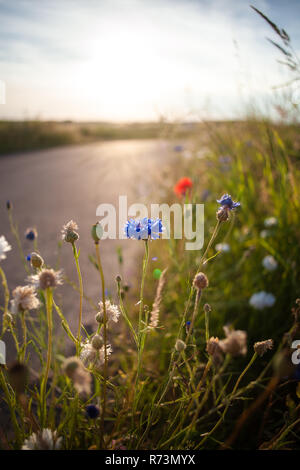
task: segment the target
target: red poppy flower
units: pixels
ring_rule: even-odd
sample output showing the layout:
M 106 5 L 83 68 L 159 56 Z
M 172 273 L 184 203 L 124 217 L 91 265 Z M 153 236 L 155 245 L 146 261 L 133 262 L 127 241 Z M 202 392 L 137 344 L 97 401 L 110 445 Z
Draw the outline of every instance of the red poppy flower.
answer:
M 174 192 L 179 196 L 184 196 L 188 190 L 192 188 L 193 184 L 192 180 L 191 179 L 187 177 L 183 177 L 178 181 L 174 187 Z

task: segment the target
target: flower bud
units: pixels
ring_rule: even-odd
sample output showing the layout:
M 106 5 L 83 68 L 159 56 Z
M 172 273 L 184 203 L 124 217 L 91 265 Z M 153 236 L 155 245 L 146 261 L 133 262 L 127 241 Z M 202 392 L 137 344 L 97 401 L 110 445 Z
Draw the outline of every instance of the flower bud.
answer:
M 116 282 L 119 283 L 122 281 L 121 277 L 122 276 L 118 275 L 116 277 Z
M 180 339 L 177 339 L 175 346 L 176 351 L 180 352 L 185 350 L 186 346 L 185 342 Z
M 103 233 L 103 229 L 100 223 L 98 222 L 92 226 L 91 233 L 93 240 L 97 245 L 102 237 Z
M 103 322 L 103 312 L 98 312 L 95 316 L 96 321 L 100 324 L 104 323 Z
M 30 258 L 31 264 L 34 268 L 38 269 L 40 268 L 44 265 L 44 261 L 42 257 L 37 253 L 33 252 L 32 254 L 31 252 Z
M 223 222 L 227 221 L 229 218 L 229 211 L 228 207 L 224 206 L 223 206 L 219 208 L 216 214 L 216 217 L 218 221 Z
M 203 273 L 201 272 L 197 274 L 196 275 L 193 282 L 193 286 L 197 289 L 202 289 L 206 288 L 209 284 L 209 282 L 207 276 Z
M 101 336 L 97 334 L 92 338 L 92 339 L 91 343 L 93 348 L 97 350 L 101 349 L 101 348 L 103 345 L 103 340 Z

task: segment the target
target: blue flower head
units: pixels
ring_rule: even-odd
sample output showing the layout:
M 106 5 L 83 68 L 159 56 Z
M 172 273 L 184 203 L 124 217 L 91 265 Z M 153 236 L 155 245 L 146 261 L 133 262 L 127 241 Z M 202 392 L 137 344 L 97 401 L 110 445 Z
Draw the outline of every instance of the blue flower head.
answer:
M 31 240 L 29 241 L 34 241 L 37 237 L 38 234 L 37 233 L 36 229 L 32 228 L 30 228 L 26 230 L 25 235 L 26 239 Z
M 225 194 L 221 197 L 222 198 L 216 201 L 222 206 L 224 206 L 230 210 L 234 209 L 240 206 L 240 203 L 238 202 L 234 202 L 229 194 Z
M 162 233 L 163 229 L 162 223 L 161 219 L 157 218 L 154 219 L 146 217 L 142 219 L 131 219 L 126 222 L 125 227 L 125 233 L 128 238 L 140 240 L 149 240 L 147 239 L 155 240 L 160 238 L 160 234 Z
M 86 412 L 87 416 L 91 419 L 95 419 L 100 415 L 100 411 L 98 407 L 95 405 L 94 405 L 91 404 L 86 406 Z
M 27 255 L 26 259 L 27 261 L 31 261 L 31 255 Z

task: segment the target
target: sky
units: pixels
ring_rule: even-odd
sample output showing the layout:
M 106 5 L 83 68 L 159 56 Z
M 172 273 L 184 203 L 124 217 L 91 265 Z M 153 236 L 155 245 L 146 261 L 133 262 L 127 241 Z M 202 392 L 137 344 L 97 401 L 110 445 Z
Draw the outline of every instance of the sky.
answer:
M 162 117 L 170 119 L 183 119 L 208 118 L 219 119 L 239 117 L 249 102 L 265 102 L 272 94 L 272 88 L 287 79 L 287 73 L 277 60 L 281 58 L 280 54 L 265 38 L 277 39 L 270 27 L 249 6 L 250 2 L 290 34 L 295 50 L 300 52 L 300 0 L 64 0 L 0 0 L 0 80 L 5 83 L 6 103 L 0 105 L 0 119 L 43 119 L 91 121 L 139 121 L 156 120 Z

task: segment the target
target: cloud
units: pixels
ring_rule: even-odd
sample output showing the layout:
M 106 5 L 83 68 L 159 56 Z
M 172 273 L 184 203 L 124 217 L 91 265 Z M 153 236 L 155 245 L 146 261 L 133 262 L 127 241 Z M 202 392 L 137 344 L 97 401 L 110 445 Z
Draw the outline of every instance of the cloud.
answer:
M 0 0 L 0 19 L 3 26 L 0 35 L 0 59 L 1 79 L 7 83 L 7 104 L 0 108 L 1 116 L 19 118 L 24 116 L 24 110 L 31 118 L 38 115 L 44 118 L 64 119 L 68 118 L 84 120 L 99 119 L 116 120 L 155 119 L 159 113 L 184 116 L 192 111 L 200 114 L 210 99 L 211 115 L 215 117 L 232 117 L 250 96 L 267 96 L 271 86 L 282 81 L 282 74 L 276 62 L 277 53 L 265 39 L 266 35 L 273 36 L 267 24 L 250 9 L 248 1 L 220 0 L 118 0 L 96 1 L 70 0 L 63 2 L 55 0 L 41 2 L 18 0 L 17 8 Z M 296 32 L 294 15 L 284 15 L 279 1 L 275 9 L 269 7 L 274 1 L 258 0 L 254 4 L 273 18 L 281 14 L 281 26 Z M 299 10 L 293 0 L 290 7 Z

